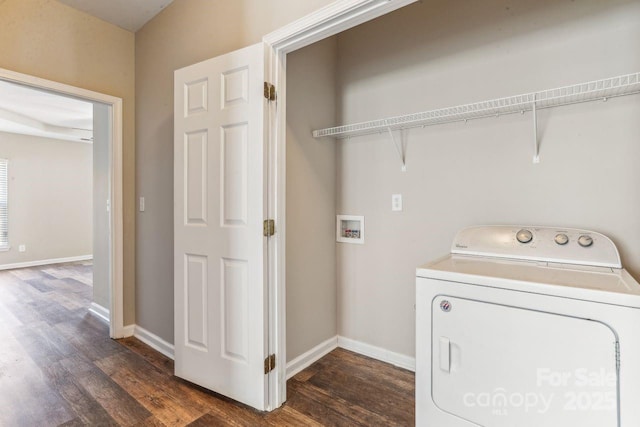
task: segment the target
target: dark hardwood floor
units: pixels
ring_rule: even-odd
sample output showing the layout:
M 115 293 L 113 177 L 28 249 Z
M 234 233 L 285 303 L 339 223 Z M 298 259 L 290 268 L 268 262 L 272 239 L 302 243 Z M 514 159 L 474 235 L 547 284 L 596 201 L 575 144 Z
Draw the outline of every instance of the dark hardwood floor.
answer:
M 284 406 L 270 413 L 262 413 L 174 377 L 172 361 L 134 338 L 115 341 L 108 338 L 108 327 L 88 312 L 92 296 L 90 263 L 75 263 L 16 270 L 0 271 L 0 426 L 117 426 L 410 426 L 414 424 L 414 374 L 339 348 L 287 382 L 288 400 Z

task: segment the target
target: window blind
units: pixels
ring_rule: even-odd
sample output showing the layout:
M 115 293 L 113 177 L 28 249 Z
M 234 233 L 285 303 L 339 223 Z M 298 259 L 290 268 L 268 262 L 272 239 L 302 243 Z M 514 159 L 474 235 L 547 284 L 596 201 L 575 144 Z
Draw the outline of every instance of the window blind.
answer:
M 8 235 L 8 160 L 4 159 L 0 159 L 0 248 L 5 248 L 9 246 Z

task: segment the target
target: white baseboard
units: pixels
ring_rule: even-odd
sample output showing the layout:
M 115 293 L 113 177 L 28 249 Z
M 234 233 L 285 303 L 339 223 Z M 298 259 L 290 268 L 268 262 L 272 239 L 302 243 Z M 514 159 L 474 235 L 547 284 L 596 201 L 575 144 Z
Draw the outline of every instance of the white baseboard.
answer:
M 286 364 L 286 376 L 287 380 L 294 376 L 320 359 L 333 350 L 338 347 L 405 369 L 415 372 L 415 358 L 341 336 L 336 336 L 325 341 Z M 124 327 L 125 336 L 134 336 L 138 339 L 172 360 L 174 359 L 174 345 L 164 340 L 158 336 L 137 325 L 129 325 Z
M 92 302 L 90 308 L 89 307 L 89 312 L 104 322 L 108 325 L 110 322 L 110 314 L 109 310 L 102 306 L 94 302 Z
M 93 259 L 93 255 L 84 255 L 80 256 L 61 258 L 41 260 L 18 263 L 0 265 L 0 270 L 4 270 L 22 268 L 53 264 L 65 263 L 69 262 L 84 261 Z
M 123 337 L 129 337 L 134 336 L 138 339 L 151 347 L 155 350 L 168 357 L 174 360 L 174 345 L 167 342 L 158 336 L 139 326 L 134 324 L 123 326 Z M 110 314 L 108 309 L 92 301 L 89 312 L 105 323 L 109 324 L 110 320 Z
M 169 343 L 158 336 L 139 326 L 135 325 L 133 336 L 151 347 L 167 357 L 174 360 L 174 345 Z
M 338 337 L 335 336 L 318 345 L 287 363 L 286 370 L 286 376 L 287 380 L 294 376 L 320 359 L 338 346 Z
M 136 325 L 134 324 L 129 324 L 131 325 L 127 325 L 122 328 L 122 337 L 125 338 L 134 336 Z
M 397 353 L 378 347 L 351 339 L 340 336 L 337 337 L 338 347 L 340 347 L 372 358 L 378 360 L 415 372 L 415 358 Z

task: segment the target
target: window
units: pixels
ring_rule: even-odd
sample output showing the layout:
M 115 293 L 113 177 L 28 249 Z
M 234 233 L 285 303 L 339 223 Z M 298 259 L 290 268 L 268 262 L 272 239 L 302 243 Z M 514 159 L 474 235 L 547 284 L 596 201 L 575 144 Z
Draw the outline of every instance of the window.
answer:
M 8 234 L 8 160 L 4 159 L 0 159 L 0 249 L 6 249 L 9 247 Z

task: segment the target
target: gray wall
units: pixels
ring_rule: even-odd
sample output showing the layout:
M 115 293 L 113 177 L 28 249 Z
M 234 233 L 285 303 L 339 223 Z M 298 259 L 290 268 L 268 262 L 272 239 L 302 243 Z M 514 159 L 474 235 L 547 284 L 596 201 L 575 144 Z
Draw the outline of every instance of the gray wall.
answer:
M 177 69 L 259 42 L 264 35 L 332 2 L 332 0 L 272 0 L 268 2 L 261 0 L 176 0 L 137 32 L 135 37 L 136 101 L 136 195 L 145 197 L 147 211 L 136 214 L 136 323 L 169 342 L 173 342 L 173 84 L 173 71 Z
M 88 144 L 31 136 L 6 133 L 0 133 L 0 157 L 8 159 L 9 163 L 8 187 L 9 195 L 9 237 L 10 251 L 0 251 L 0 265 L 92 255 L 92 145 Z M 21 253 L 18 249 L 23 243 L 26 247 L 26 251 Z
M 633 161 L 640 152 L 637 96 L 600 104 L 578 105 L 541 113 L 542 164 L 531 165 L 531 124 L 527 115 L 442 126 L 409 132 L 408 171 L 402 174 L 393 146 L 385 135 L 336 142 L 337 182 L 336 212 L 366 215 L 366 245 L 337 245 L 338 334 L 407 355 L 414 355 L 414 274 L 416 265 L 447 252 L 454 233 L 463 226 L 482 223 L 523 223 L 552 224 L 591 228 L 610 234 L 618 244 L 628 267 L 638 276 L 640 248 L 630 236 L 638 236 L 639 193 L 632 188 L 640 177 Z M 636 71 L 640 68 L 638 1 L 557 0 L 468 2 L 436 0 L 413 5 L 339 36 L 337 122 L 347 123 L 492 98 Z M 228 2 L 205 0 L 177 0 L 136 34 L 136 184 L 138 195 L 146 197 L 147 211 L 137 215 L 136 323 L 172 343 L 173 339 L 172 202 L 173 70 L 259 41 L 261 36 L 330 1 L 265 3 L 255 0 Z M 403 193 L 405 210 L 399 214 L 390 212 L 390 194 Z M 291 356 L 314 343 L 290 344 Z M 304 157 L 308 153 L 293 151 L 316 149 L 300 146 L 287 153 Z
M 94 121 L 93 126 L 93 135 L 94 139 L 93 146 L 93 252 L 94 256 L 93 269 L 93 290 L 94 302 L 107 309 L 111 308 L 109 295 L 110 271 L 109 267 L 110 257 L 110 236 L 109 213 L 107 209 L 107 202 L 109 198 L 110 180 L 110 156 L 109 143 L 111 135 L 110 116 L 110 107 L 104 104 L 94 103 L 93 114 Z
M 617 243 L 627 268 L 640 280 L 640 194 L 638 190 L 640 149 L 640 99 L 639 95 L 548 110 L 540 112 L 541 164 L 532 164 L 532 125 L 530 113 L 408 131 L 408 171 L 404 173 L 388 135 L 361 137 L 337 143 L 338 177 L 337 212 L 366 216 L 366 245 L 338 245 L 338 334 L 406 355 L 414 356 L 414 298 L 415 267 L 447 252 L 456 231 L 466 226 L 482 224 L 530 224 L 581 227 L 606 233 Z M 439 0 L 421 2 L 339 35 L 339 123 L 350 123 L 494 98 L 640 71 L 640 1 L 611 0 L 481 1 Z M 391 199 L 393 193 L 403 194 L 404 212 L 391 212 Z
M 286 308 L 287 360 L 291 360 L 337 334 L 336 298 L 336 261 L 335 228 L 336 177 L 335 142 L 331 140 L 316 140 L 311 135 L 311 130 L 334 125 L 336 118 L 336 82 L 337 38 L 333 37 L 292 53 L 287 56 L 287 95 L 286 200 Z

